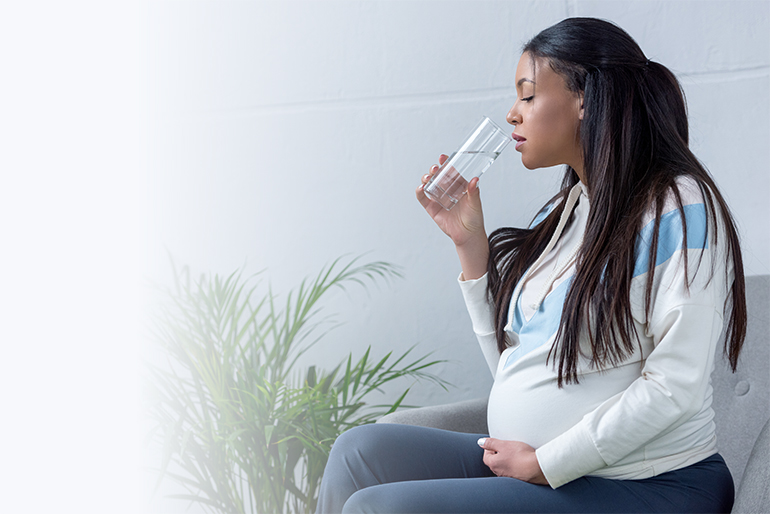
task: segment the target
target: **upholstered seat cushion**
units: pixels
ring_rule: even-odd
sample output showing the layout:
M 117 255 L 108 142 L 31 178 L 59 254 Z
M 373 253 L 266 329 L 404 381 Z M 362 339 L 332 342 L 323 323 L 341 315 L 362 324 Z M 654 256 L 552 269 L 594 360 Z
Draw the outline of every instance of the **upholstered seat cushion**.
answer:
M 737 488 L 741 481 L 751 450 L 754 445 L 758 435 L 770 417 L 770 275 L 747 277 L 748 330 L 737 371 L 733 373 L 726 358 L 722 354 L 717 357 L 712 380 L 714 391 L 713 398 L 718 448 L 728 465 L 734 478 Z M 770 460 L 765 462 L 770 465 Z

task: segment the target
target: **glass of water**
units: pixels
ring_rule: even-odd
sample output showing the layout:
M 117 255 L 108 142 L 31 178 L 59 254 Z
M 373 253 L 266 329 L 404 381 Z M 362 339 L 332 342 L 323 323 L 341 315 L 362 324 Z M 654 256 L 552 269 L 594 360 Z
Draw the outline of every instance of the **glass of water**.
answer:
M 467 191 L 468 184 L 473 178 L 481 176 L 508 144 L 512 141 L 512 137 L 487 117 L 483 117 L 459 149 L 449 157 L 425 186 L 424 191 L 427 197 L 438 203 L 447 210 L 451 209 Z

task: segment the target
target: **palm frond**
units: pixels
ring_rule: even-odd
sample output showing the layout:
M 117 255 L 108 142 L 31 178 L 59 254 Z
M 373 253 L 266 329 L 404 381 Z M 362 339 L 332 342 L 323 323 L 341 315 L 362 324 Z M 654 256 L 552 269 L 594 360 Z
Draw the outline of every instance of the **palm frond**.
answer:
M 210 512 L 314 512 L 321 478 L 332 443 L 345 429 L 375 421 L 379 416 L 399 409 L 415 381 L 426 381 L 445 388 L 446 382 L 427 371 L 441 361 L 424 357 L 408 361 L 414 347 L 396 358 L 391 352 L 375 360 L 370 346 L 358 360 L 351 353 L 329 372 L 312 367 L 305 370 L 296 369 L 298 356 L 323 340 L 336 325 L 332 316 L 325 315 L 320 302 L 331 289 L 345 289 L 352 284 L 363 287 L 402 276 L 398 268 L 385 262 L 359 263 L 357 257 L 345 263 L 339 257 L 280 300 L 268 283 L 265 291 L 261 272 L 246 277 L 240 269 L 226 276 L 202 275 L 193 280 L 189 268 L 172 265 L 175 274 L 173 286 L 162 290 L 166 300 L 156 313 L 150 332 L 167 359 L 166 365 L 148 363 L 147 411 L 155 424 L 148 439 L 163 445 L 157 483 L 168 477 L 189 491 L 174 498 L 198 504 Z M 368 399 L 388 382 L 407 378 L 413 381 L 393 403 L 371 405 Z

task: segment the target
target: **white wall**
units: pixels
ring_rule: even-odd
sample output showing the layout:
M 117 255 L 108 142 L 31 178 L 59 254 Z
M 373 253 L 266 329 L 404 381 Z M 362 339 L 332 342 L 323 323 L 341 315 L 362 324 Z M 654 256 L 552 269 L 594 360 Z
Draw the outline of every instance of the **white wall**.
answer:
M 477 348 L 455 279 L 460 270 L 452 246 L 415 201 L 413 189 L 440 153 L 450 153 L 481 114 L 502 123 L 515 97 L 513 81 L 521 44 L 536 33 L 568 16 L 593 16 L 613 20 L 633 35 L 649 57 L 670 67 L 681 79 L 689 101 L 692 147 L 713 174 L 731 204 L 743 236 L 747 274 L 770 274 L 770 29 L 770 4 L 766 1 L 379 1 L 251 2 L 153 2 L 148 13 L 149 166 L 148 278 L 168 282 L 170 275 L 166 252 L 195 271 L 230 272 L 246 263 L 249 272 L 266 268 L 275 290 L 284 292 L 340 255 L 365 255 L 364 260 L 385 260 L 403 267 L 405 278 L 364 293 L 357 289 L 331 297 L 327 308 L 346 324 L 308 353 L 304 362 L 330 367 L 351 351 L 359 355 L 368 344 L 380 355 L 419 344 L 416 352 L 451 360 L 436 370 L 455 385 L 448 393 L 428 385 L 414 388 L 409 400 L 418 405 L 436 404 L 486 395 L 492 380 Z M 509 148 L 480 183 L 488 228 L 525 224 L 558 184 L 561 170 L 524 170 L 517 153 Z

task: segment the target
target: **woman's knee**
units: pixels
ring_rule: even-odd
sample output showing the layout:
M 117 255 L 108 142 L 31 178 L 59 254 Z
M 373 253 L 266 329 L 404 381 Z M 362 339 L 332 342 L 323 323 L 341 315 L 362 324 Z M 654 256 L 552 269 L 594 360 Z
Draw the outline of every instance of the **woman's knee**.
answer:
M 347 499 L 342 509 L 341 514 L 361 514 L 371 512 L 372 501 L 370 498 L 372 495 L 371 486 L 369 488 L 358 490 Z
M 403 496 L 394 492 L 392 487 L 387 487 L 391 484 L 383 484 L 362 489 L 354 493 L 345 503 L 342 510 L 342 514 L 398 514 L 410 512 L 408 503 Z
M 352 428 L 341 434 L 333 444 L 330 457 L 333 455 L 338 456 L 352 454 L 359 456 L 363 456 L 380 453 L 383 447 L 387 448 L 391 438 L 388 433 L 391 432 L 396 425 L 390 425 L 384 424 L 380 425 L 370 424 Z

